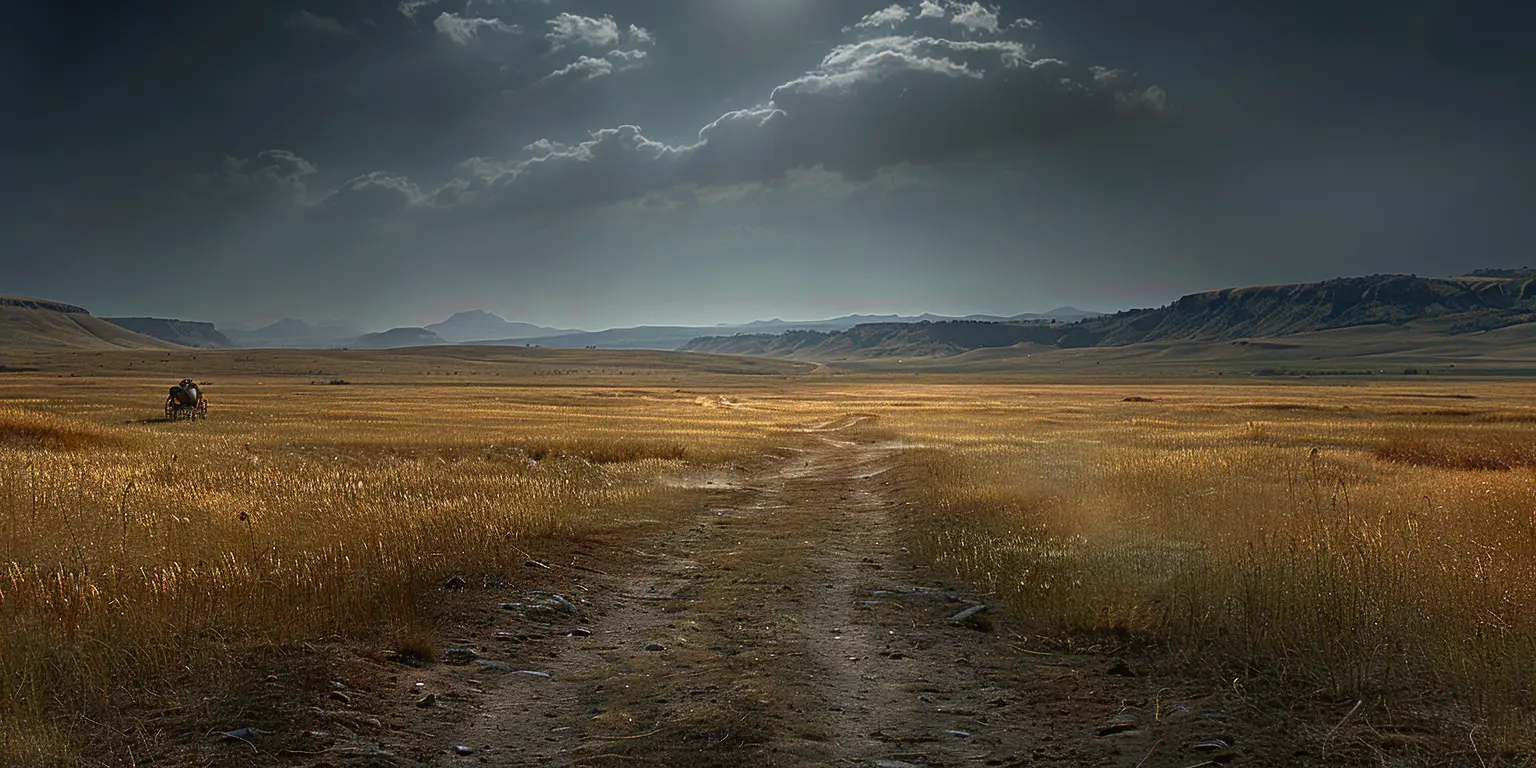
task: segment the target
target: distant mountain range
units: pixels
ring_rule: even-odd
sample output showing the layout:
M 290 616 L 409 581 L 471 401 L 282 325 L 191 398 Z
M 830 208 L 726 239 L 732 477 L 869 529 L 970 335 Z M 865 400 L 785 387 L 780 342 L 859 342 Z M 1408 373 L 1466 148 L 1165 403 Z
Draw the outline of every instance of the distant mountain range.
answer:
M 916 316 L 884 315 L 852 315 L 820 321 L 786 321 L 779 319 L 756 321 L 740 325 L 694 326 L 643 326 L 591 332 L 579 332 L 530 338 L 512 338 L 472 343 L 490 345 L 532 345 L 561 348 L 640 349 L 673 350 L 682 349 L 695 339 L 734 330 L 765 334 L 779 334 L 796 331 L 838 332 L 873 323 L 903 325 L 919 323 L 963 320 L 977 322 L 1030 322 L 1073 321 L 1100 314 L 1063 306 L 1047 313 L 1018 315 L 1010 317 L 975 315 L 959 318 L 927 314 Z
M 510 322 L 499 316 L 480 310 L 455 313 L 445 321 L 425 326 L 425 330 L 432 332 L 443 341 L 449 343 L 460 343 L 496 339 L 523 338 L 529 339 L 577 333 L 577 331 L 549 328 L 521 322 Z
M 425 328 L 401 327 L 378 333 L 367 334 L 352 340 L 345 345 L 349 348 L 368 349 L 388 349 L 439 345 L 447 343 L 439 335 Z
M 364 334 L 363 330 L 343 325 L 316 326 L 295 318 L 287 318 L 254 330 L 237 330 L 232 328 L 225 333 L 237 346 L 247 348 L 321 348 L 340 347 Z
M 365 333 L 359 329 L 341 325 L 316 326 L 299 319 L 288 318 L 257 329 L 230 324 L 223 332 L 209 323 L 156 318 L 111 318 L 122 327 L 176 344 L 204 348 L 359 348 L 368 349 L 455 344 L 580 348 L 677 350 L 696 338 L 736 330 L 773 334 L 796 330 L 839 331 L 870 323 L 909 323 L 963 320 L 995 322 L 1073 321 L 1099 314 L 1064 306 L 1046 313 L 1007 317 L 978 315 L 956 318 L 928 314 L 912 317 L 893 315 L 851 315 L 828 320 L 795 322 L 778 319 L 755 321 L 741 325 L 691 326 L 644 326 L 593 331 L 559 329 L 512 321 L 482 310 L 460 312 L 443 321 L 420 328 L 397 328 L 377 333 Z
M 1453 335 L 1496 329 L 1536 321 L 1536 275 L 1517 270 L 1486 270 L 1475 276 L 1436 279 L 1405 275 L 1379 275 L 1331 280 L 1319 283 L 1226 289 L 1189 295 L 1161 308 L 1133 310 L 1066 323 L 957 321 L 865 324 L 843 331 L 794 331 L 777 334 L 757 333 L 696 339 L 682 348 L 689 351 L 783 357 L 823 361 L 895 357 L 938 357 L 956 355 L 979 349 L 1024 346 L 1051 348 L 1117 347 L 1149 342 L 1205 342 L 1288 335 L 1370 325 L 1392 325 L 1432 319 L 1443 320 L 1444 333 Z
M 986 365 L 1005 367 L 1036 353 L 1090 348 L 1193 349 L 1202 345 L 1247 345 L 1244 349 L 1304 348 L 1320 350 L 1314 359 L 1326 357 L 1328 340 L 1345 331 L 1381 347 L 1389 339 L 1409 339 L 1444 351 L 1483 349 L 1479 354 L 1516 354 L 1514 346 L 1499 353 L 1500 345 L 1521 344 L 1536 330 L 1536 270 L 1487 270 L 1452 278 L 1424 278 L 1411 275 L 1376 275 L 1304 284 L 1232 288 L 1188 295 L 1162 307 L 1098 315 L 1066 307 L 1039 315 L 947 317 L 924 315 L 913 317 L 854 315 L 822 321 L 794 322 L 772 319 L 735 326 L 647 326 L 578 333 L 508 321 L 483 311 L 463 312 L 432 326 L 367 334 L 341 325 L 317 326 L 292 318 L 262 328 L 221 331 L 210 324 L 158 318 L 98 319 L 81 307 L 39 299 L 0 296 L 0 349 L 219 348 L 246 347 L 383 349 L 460 343 L 577 348 L 654 349 L 778 357 L 823 362 L 919 358 L 929 360 L 986 358 Z M 541 334 L 482 341 L 472 336 L 510 332 Z

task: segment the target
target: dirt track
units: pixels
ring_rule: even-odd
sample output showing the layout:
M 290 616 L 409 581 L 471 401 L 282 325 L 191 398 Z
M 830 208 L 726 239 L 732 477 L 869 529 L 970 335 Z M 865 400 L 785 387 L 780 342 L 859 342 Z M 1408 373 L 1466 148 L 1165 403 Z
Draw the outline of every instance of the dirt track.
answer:
M 391 736 L 375 748 L 333 751 L 323 764 L 772 766 L 777 765 L 1215 765 L 1240 755 L 1196 748 L 1201 740 L 1224 736 L 1215 702 L 1176 709 L 1172 691 L 1128 674 L 1122 662 L 1094 652 L 1055 653 L 1010 632 L 1007 615 L 988 610 L 980 627 L 950 619 L 985 596 L 965 593 L 910 560 L 900 546 L 896 446 L 845 437 L 847 422 L 809 429 L 785 457 L 735 479 L 715 477 L 708 502 L 690 522 L 615 553 L 590 546 L 549 558 L 551 568 L 530 568 L 530 579 L 571 599 L 573 612 L 522 585 L 466 590 L 461 597 L 478 605 L 460 625 L 463 643 L 479 651 L 481 665 L 438 665 L 398 678 Z M 497 605 L 529 595 L 548 604 L 535 615 Z M 1140 721 L 1119 734 L 1100 733 L 1116 720 Z M 432 707 L 409 703 L 429 692 L 441 695 Z

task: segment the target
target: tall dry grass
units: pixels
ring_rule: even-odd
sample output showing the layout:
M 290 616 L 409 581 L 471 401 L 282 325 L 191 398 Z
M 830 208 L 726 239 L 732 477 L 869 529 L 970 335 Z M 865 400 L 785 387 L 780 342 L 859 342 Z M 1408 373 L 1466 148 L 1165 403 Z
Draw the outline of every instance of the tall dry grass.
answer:
M 194 707 L 212 680 L 264 649 L 337 637 L 390 646 L 426 632 L 432 592 L 449 573 L 494 573 L 521 567 L 528 539 L 579 535 L 666 518 L 689 493 L 661 480 L 672 473 L 742 455 L 763 434 L 764 424 L 733 413 L 704 412 L 692 400 L 596 399 L 553 390 L 514 401 L 501 394 L 462 390 L 447 400 L 429 387 L 412 387 L 327 397 L 323 409 L 300 410 L 285 396 L 227 387 L 208 422 L 163 424 L 119 417 L 138 413 L 110 399 L 69 415 L 48 412 L 49 403 L 0 410 L 0 765 L 72 764 L 81 733 L 124 732 L 155 713 Z
M 903 428 L 934 447 L 911 454 L 919 510 L 912 520 L 920 553 L 986 585 L 1039 633 L 1077 642 L 1115 636 L 1156 649 L 1188 674 L 1213 682 L 1234 680 L 1287 697 L 1295 704 L 1365 701 L 1440 723 L 1465 747 L 1467 729 L 1483 729 L 1484 747 L 1524 752 L 1536 747 L 1528 731 L 1536 698 L 1536 477 L 1525 458 L 1536 450 L 1536 432 L 1514 410 L 1501 417 L 1412 413 L 1363 391 L 1317 402 L 1243 403 L 1240 395 L 1209 387 L 1133 405 L 1088 393 L 987 411 L 965 439 L 946 438 L 953 414 L 909 414 Z

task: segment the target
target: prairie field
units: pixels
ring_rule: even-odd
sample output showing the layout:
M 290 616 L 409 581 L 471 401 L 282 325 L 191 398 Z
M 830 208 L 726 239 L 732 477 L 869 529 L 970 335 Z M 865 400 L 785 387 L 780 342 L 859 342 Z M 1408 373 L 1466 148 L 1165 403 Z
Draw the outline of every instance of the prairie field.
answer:
M 1519 381 L 1381 380 L 1139 384 L 1130 379 L 1068 384 L 986 377 L 834 376 L 806 370 L 699 370 L 677 358 L 628 357 L 576 370 L 559 361 L 380 359 L 268 359 L 199 353 L 213 407 L 207 421 L 166 423 L 157 418 L 164 387 L 195 367 L 189 359 L 130 360 L 127 354 L 88 367 L 74 359 L 0 377 L 0 753 L 3 765 L 115 764 L 165 753 L 220 708 L 261 706 L 243 697 L 274 665 L 358 647 L 430 659 L 438 642 L 440 584 L 451 575 L 491 576 L 523 570 L 534 542 L 637 535 L 684 525 L 715 477 L 787 456 L 821 431 L 889 452 L 893 518 L 905 553 L 976 587 L 1015 641 L 1050 650 L 1133 649 L 1152 675 L 1232 692 L 1257 710 L 1294 713 L 1325 758 L 1366 754 L 1454 755 L 1473 764 L 1521 759 L 1536 747 L 1529 735 L 1536 680 L 1536 416 Z
M 1536 693 L 1536 476 L 1531 473 L 1536 417 L 1521 385 L 1486 384 L 1411 388 L 1373 383 L 1349 387 L 1067 387 L 995 392 L 993 401 L 891 414 L 884 424 L 920 446 L 908 455 L 919 512 L 910 518 L 921 553 L 998 593 L 1031 631 L 1062 644 L 1116 643 L 1148 649 L 1161 667 L 1178 675 L 1225 683 L 1267 712 L 1322 711 L 1370 719 L 1381 738 L 1376 758 L 1406 744 L 1484 759 L 1532 755 L 1531 714 Z
M 520 542 L 543 537 L 576 537 L 665 521 L 689 496 L 689 484 L 662 480 L 749 456 L 776 422 L 729 407 L 730 397 L 685 395 L 674 391 L 460 385 L 424 369 L 417 380 L 383 386 L 309 384 L 293 375 L 210 383 L 211 419 L 166 424 L 158 412 L 164 389 L 155 377 L 16 375 L 0 383 L 0 648 L 0 765 L 69 762 L 80 724 L 121 723 L 123 712 L 175 712 L 209 706 L 210 680 L 235 687 L 242 657 L 340 636 L 379 639 L 388 648 L 413 651 L 430 628 L 426 594 L 448 574 L 494 573 L 523 566 Z

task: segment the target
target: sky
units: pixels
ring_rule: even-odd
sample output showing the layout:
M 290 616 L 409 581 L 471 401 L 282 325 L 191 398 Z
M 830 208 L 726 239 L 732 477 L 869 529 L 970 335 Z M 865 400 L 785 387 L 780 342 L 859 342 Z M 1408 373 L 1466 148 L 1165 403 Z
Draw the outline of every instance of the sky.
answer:
M 292 316 L 374 329 L 436 322 L 459 310 L 486 309 L 513 320 L 573 328 L 825 318 L 851 313 L 1017 314 L 1066 304 L 1097 310 L 1159 305 L 1196 290 L 1378 273 L 1455 274 L 1479 267 L 1527 266 L 1536 236 L 1536 94 L 1529 11 L 1491 0 L 1384 0 L 1235 3 L 1228 0 L 1041 0 L 992 4 L 948 0 L 247 0 L 237 3 L 55 0 L 9 8 L 0 36 L 0 129 L 8 184 L 0 185 L 0 292 L 70 301 L 103 316 L 140 315 L 258 324 Z

